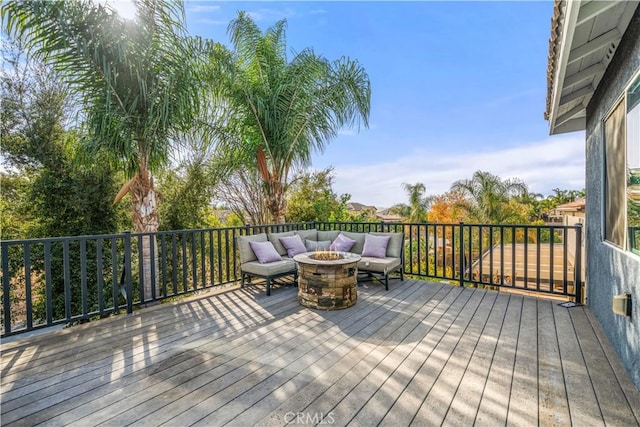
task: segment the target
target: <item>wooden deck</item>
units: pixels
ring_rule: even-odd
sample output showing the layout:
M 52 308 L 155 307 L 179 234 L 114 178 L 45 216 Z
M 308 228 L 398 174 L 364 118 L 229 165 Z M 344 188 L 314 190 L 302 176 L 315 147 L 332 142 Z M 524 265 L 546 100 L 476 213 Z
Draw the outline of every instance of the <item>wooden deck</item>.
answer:
M 277 288 L 266 298 L 263 287 L 250 287 L 145 309 L 130 316 L 124 315 L 2 345 L 1 425 L 108 426 L 268 425 L 303 424 L 368 426 L 487 425 L 593 425 L 634 426 L 640 423 L 640 395 L 629 380 L 587 307 L 562 308 L 554 301 L 436 283 L 394 280 L 388 293 L 378 283 L 359 288 L 359 302 L 349 309 L 329 312 L 314 311 L 298 305 L 295 288 Z

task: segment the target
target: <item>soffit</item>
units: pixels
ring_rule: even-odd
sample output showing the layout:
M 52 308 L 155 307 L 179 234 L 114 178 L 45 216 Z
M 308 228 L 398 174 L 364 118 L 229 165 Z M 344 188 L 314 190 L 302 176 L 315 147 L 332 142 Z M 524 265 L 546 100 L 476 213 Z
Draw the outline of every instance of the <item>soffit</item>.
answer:
M 550 122 L 550 135 L 586 129 L 586 108 L 614 55 L 640 1 L 593 1 L 557 0 L 554 5 L 554 14 L 552 19 L 551 36 L 549 41 L 547 109 L 544 116 Z

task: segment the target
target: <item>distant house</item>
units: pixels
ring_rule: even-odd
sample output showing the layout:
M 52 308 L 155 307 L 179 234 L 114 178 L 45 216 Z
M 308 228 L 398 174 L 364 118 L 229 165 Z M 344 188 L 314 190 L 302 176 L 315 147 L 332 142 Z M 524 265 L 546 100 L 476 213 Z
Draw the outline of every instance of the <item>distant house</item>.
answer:
M 352 214 L 357 215 L 375 215 L 377 208 L 374 206 L 365 205 L 360 203 L 354 202 L 348 202 L 347 205 L 347 211 Z
M 570 202 L 556 206 L 555 211 L 556 213 L 561 214 L 567 216 L 575 216 L 585 218 L 586 199 L 582 198 L 572 202 Z
M 376 218 L 380 219 L 380 221 L 389 222 L 401 222 L 405 219 L 403 217 L 397 214 L 392 212 L 391 209 L 384 209 L 382 210 L 378 210 L 375 214 Z
M 576 218 L 585 219 L 586 199 L 582 198 L 575 201 L 559 205 L 547 213 L 547 222 L 552 223 L 560 223 L 564 225 L 573 225 L 577 222 L 584 223 L 584 221 L 576 220 Z
M 635 184 L 640 181 L 640 9 L 638 1 L 572 1 L 560 0 L 554 4 L 548 62 L 548 93 L 545 117 L 549 120 L 551 134 L 586 130 L 586 196 L 585 218 L 587 258 L 586 267 L 586 290 L 587 302 L 636 386 L 640 390 L 640 255 L 640 238 L 636 238 L 640 229 L 638 206 L 634 202 L 632 190 Z M 629 295 L 632 309 L 630 315 L 616 314 L 613 310 L 613 297 Z

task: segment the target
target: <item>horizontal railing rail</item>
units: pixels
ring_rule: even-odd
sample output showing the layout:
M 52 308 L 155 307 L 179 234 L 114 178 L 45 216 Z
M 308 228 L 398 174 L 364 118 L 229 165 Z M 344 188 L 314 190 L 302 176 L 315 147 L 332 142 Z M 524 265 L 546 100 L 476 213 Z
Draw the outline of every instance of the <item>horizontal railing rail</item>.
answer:
M 279 232 L 302 229 L 335 230 L 359 232 L 403 232 L 405 237 L 404 254 L 404 273 L 412 277 L 444 280 L 461 285 L 509 288 L 568 297 L 581 302 L 581 257 L 582 228 L 578 226 L 405 223 L 309 222 L 145 233 L 124 233 L 104 235 L 1 241 L 0 253 L 2 296 L 2 337 L 51 326 L 79 322 L 124 312 L 131 313 L 140 306 L 210 288 L 228 285 L 239 281 L 239 258 L 235 237 L 242 235 Z

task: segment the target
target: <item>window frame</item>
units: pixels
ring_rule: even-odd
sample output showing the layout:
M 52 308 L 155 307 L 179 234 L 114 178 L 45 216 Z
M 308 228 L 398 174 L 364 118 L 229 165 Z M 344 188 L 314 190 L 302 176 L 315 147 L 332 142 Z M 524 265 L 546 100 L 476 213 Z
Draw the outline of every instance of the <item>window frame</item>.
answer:
M 630 246 L 630 240 L 628 231 L 629 227 L 628 208 L 628 187 L 626 175 L 628 154 L 628 136 L 629 126 L 627 120 L 629 113 L 628 104 L 628 95 L 631 88 L 636 84 L 640 78 L 640 70 L 637 70 L 629 80 L 620 94 L 614 101 L 601 120 L 602 152 L 601 170 L 602 174 L 601 187 L 601 199 L 600 208 L 602 213 L 601 218 L 601 241 L 620 249 L 627 253 L 638 255 L 634 252 Z M 623 179 L 624 187 L 624 196 L 621 207 L 624 225 L 624 229 L 622 245 L 612 241 L 607 238 L 607 198 L 609 193 L 608 189 L 607 170 L 607 149 L 608 145 L 607 132 L 607 122 L 616 111 L 621 103 L 624 108 L 623 120 L 624 122 L 624 160 L 625 178 Z

